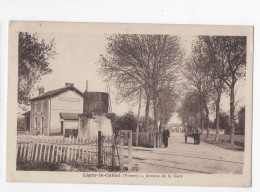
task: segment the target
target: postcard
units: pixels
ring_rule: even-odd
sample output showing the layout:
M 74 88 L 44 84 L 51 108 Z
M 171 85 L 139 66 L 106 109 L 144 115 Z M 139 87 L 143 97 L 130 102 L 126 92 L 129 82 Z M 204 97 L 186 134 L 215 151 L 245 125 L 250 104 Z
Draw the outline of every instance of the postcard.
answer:
M 84 23 L 25 21 L 9 21 L 8 97 L 7 114 L 7 161 L 6 180 L 24 182 L 96 183 L 103 184 L 135 184 L 158 185 L 207 186 L 222 186 L 247 187 L 251 186 L 252 128 L 252 85 L 253 63 L 253 26 L 176 25 L 146 24 Z

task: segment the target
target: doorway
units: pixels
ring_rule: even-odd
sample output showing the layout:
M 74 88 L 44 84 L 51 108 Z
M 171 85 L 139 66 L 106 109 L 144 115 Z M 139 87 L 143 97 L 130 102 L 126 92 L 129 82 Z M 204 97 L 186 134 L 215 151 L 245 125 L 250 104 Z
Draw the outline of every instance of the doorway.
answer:
M 63 129 L 64 124 L 63 126 L 64 122 L 62 120 L 61 123 L 61 135 L 63 135 L 64 131 L 63 132 L 64 127 Z

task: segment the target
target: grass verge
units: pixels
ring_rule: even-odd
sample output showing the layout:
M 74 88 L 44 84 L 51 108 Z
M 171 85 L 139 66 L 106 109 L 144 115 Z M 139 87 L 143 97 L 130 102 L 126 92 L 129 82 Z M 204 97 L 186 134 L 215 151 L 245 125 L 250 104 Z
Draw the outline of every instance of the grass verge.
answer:
M 106 172 L 111 171 L 111 168 L 106 166 L 99 168 L 98 169 L 96 165 L 87 165 L 83 163 L 77 162 L 61 163 L 63 162 L 44 162 L 26 161 L 17 161 L 17 170 L 24 171 L 59 171 L 78 172 Z
M 215 134 L 209 134 L 208 138 L 206 141 L 206 136 L 207 135 L 203 134 L 201 140 L 202 138 L 202 141 L 218 146 L 229 150 L 240 151 L 244 151 L 244 147 L 245 139 L 244 135 L 235 135 L 235 142 L 233 146 L 229 141 L 230 137 L 231 136 L 226 134 L 222 135 L 219 135 L 219 140 L 217 143 L 215 140 Z

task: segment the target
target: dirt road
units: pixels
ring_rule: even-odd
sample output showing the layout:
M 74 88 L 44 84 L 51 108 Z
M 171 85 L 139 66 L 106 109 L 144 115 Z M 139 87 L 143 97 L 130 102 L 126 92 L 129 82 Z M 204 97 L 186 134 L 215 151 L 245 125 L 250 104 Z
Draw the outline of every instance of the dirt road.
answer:
M 207 143 L 201 142 L 200 145 L 193 145 L 193 138 L 188 138 L 188 142 L 186 145 L 184 142 L 184 136 L 180 134 L 175 134 L 171 133 L 171 137 L 169 139 L 169 148 L 162 148 L 150 149 L 138 147 L 139 148 L 134 148 L 133 155 L 133 162 L 138 162 L 139 166 L 138 172 L 149 173 L 203 173 L 207 174 L 218 173 L 227 173 L 238 174 L 242 173 L 243 169 L 244 156 L 244 152 L 227 150 Z

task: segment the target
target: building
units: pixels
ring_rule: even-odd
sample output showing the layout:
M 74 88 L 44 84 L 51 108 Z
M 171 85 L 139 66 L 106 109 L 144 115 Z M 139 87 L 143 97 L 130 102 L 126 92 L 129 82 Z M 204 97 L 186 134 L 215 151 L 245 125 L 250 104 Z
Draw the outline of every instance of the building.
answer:
M 74 87 L 74 84 L 70 83 L 66 83 L 65 87 L 44 93 L 44 87 L 39 88 L 39 96 L 35 97 L 36 98 L 31 99 L 31 111 L 25 114 L 26 121 L 25 125 L 28 130 L 28 122 L 30 122 L 30 134 L 56 135 L 65 135 L 66 130 L 72 130 L 78 129 L 78 114 L 83 113 L 83 93 Z
M 79 138 L 90 139 L 96 138 L 98 135 L 98 131 L 102 132 L 103 136 L 112 136 L 113 132 L 111 118 L 109 118 L 109 116 L 111 117 L 115 115 L 113 113 L 109 113 L 109 94 L 104 92 L 91 92 L 85 91 L 84 94 L 84 100 L 83 113 L 78 115 L 79 118 L 78 135 Z
M 25 128 L 24 126 L 24 131 L 29 132 L 30 132 L 30 115 L 31 111 L 28 111 L 22 114 L 23 116 L 24 114 L 25 119 L 24 124 Z

